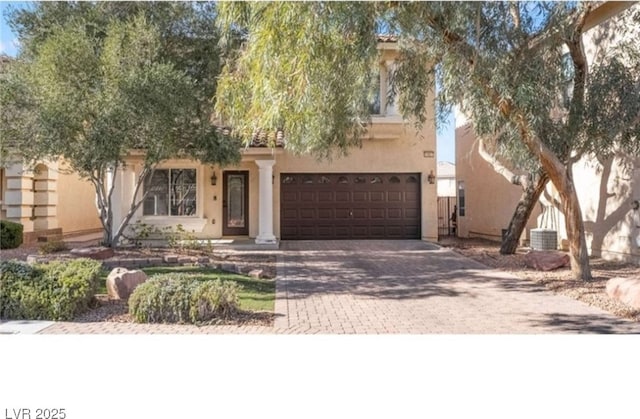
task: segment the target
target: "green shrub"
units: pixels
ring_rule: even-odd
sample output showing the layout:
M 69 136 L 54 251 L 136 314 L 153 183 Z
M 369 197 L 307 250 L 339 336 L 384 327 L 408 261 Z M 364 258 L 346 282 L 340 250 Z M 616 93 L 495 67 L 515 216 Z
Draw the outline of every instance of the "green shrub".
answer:
M 0 318 L 43 320 L 71 320 L 76 315 L 87 309 L 97 290 L 102 266 L 100 262 L 88 259 L 77 259 L 70 261 L 58 261 L 32 267 L 22 262 L 14 261 L 8 261 L 0 262 Z
M 23 241 L 23 225 L 21 224 L 5 220 L 0 220 L 0 249 L 11 249 L 19 247 Z
M 66 243 L 62 241 L 50 241 L 52 242 L 47 242 L 39 246 L 38 253 L 41 254 L 48 254 L 63 251 L 68 249 Z
M 239 285 L 232 281 L 210 280 L 202 280 L 195 276 L 181 273 L 157 274 L 137 287 L 129 298 L 129 311 L 136 322 L 147 323 L 194 323 L 207 321 L 216 318 L 225 318 L 237 311 Z

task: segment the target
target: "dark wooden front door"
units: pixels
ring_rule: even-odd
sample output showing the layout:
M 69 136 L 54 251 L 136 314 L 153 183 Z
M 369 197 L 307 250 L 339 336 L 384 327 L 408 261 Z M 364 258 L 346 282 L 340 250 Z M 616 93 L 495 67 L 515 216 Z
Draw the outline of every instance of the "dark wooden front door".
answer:
M 280 175 L 281 205 L 280 211 L 281 227 L 281 239 L 286 240 L 323 239 L 419 239 L 421 234 L 421 214 L 420 173 L 345 173 L 341 174 L 327 173 L 284 173 Z
M 248 216 L 249 209 L 248 202 L 249 193 L 248 188 L 248 172 L 244 171 L 224 171 L 223 176 L 223 235 L 249 235 Z

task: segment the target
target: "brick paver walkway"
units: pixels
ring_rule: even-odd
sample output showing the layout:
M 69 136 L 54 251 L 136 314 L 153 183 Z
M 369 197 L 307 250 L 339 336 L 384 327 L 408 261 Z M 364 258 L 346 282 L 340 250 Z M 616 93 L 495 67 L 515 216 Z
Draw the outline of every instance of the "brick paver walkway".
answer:
M 427 334 L 586 333 L 640 333 L 640 324 L 619 319 L 603 311 L 566 297 L 555 295 L 525 280 L 493 270 L 448 250 L 420 241 L 301 241 L 282 243 L 278 271 L 276 307 L 277 318 L 273 327 L 241 326 L 219 326 L 147 325 L 108 323 L 57 323 L 40 333 L 117 333 L 140 334 L 164 333 L 169 334 L 214 333 L 220 334 L 289 333 L 371 334 L 382 333 Z

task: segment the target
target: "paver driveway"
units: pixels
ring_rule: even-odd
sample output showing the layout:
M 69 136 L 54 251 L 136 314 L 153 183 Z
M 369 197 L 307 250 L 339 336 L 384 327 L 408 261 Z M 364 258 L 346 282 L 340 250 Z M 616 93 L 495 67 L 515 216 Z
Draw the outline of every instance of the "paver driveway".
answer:
M 476 262 L 435 245 L 419 241 L 291 241 L 282 243 L 283 261 L 278 287 L 279 297 L 275 310 L 283 315 L 276 320 L 275 328 L 292 333 L 463 333 L 640 333 L 640 324 L 619 319 L 601 310 L 563 296 L 555 295 L 526 280 L 487 268 Z
M 516 333 L 640 333 L 640 324 L 619 319 L 603 311 L 566 297 L 554 295 L 526 280 L 493 270 L 451 251 L 420 241 L 282 241 L 278 265 L 277 294 L 275 309 L 277 316 L 274 327 L 254 326 L 205 326 L 98 322 L 94 323 L 60 322 L 44 329 L 39 333 L 72 333 L 177 334 L 206 333 L 227 334 L 282 333 L 286 334 L 305 333 L 368 333 L 445 334 L 480 333 L 499 334 Z

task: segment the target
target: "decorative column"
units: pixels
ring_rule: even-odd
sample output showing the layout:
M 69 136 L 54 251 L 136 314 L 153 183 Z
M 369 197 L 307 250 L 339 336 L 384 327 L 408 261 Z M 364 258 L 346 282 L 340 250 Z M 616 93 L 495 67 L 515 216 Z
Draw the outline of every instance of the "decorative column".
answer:
M 7 189 L 2 203 L 6 208 L 6 216 L 8 220 L 22 224 L 24 229 L 24 233 L 34 232 L 34 222 L 35 216 L 33 212 L 34 200 L 34 187 L 33 172 L 26 169 L 21 163 L 9 164 L 5 169 L 5 174 L 7 181 Z
M 273 167 L 276 160 L 256 160 L 255 162 L 259 168 L 259 216 L 258 229 L 259 233 L 255 240 L 256 244 L 272 244 L 276 243 L 276 238 L 273 232 Z

